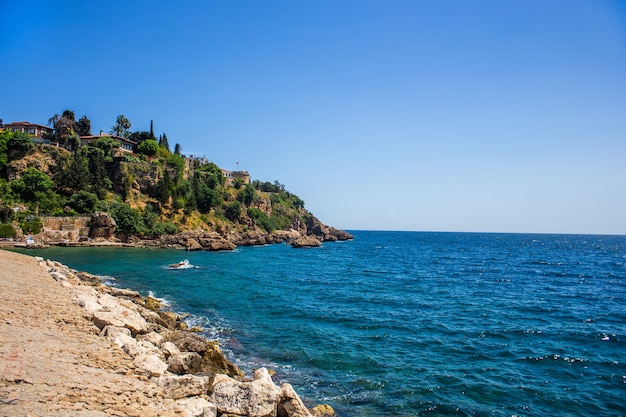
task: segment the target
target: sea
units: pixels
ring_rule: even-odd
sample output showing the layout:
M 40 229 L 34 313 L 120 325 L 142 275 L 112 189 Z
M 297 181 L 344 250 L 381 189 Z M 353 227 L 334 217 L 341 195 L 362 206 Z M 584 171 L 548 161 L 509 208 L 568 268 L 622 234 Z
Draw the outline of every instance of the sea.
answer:
M 274 370 L 276 383 L 290 382 L 309 406 L 322 403 L 330 405 L 340 417 L 377 416 L 626 416 L 626 236 L 352 231 L 354 241 L 326 242 L 319 248 L 295 249 L 285 244 L 239 248 L 231 252 L 186 252 L 181 250 L 120 248 L 52 248 L 25 252 L 57 260 L 73 268 L 101 275 L 111 284 L 163 299 L 171 309 L 184 315 L 189 326 L 199 326 L 207 337 L 220 340 L 225 353 L 249 375 L 261 366 Z M 189 260 L 189 269 L 169 269 L 169 264 Z

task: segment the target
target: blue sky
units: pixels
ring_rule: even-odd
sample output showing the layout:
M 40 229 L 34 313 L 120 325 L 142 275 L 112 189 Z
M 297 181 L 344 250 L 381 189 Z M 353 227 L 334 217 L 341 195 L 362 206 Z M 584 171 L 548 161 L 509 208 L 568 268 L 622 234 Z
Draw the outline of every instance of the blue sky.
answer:
M 225 169 L 247 169 L 255 180 L 280 181 L 305 201 L 306 207 L 326 223 L 343 229 L 626 234 L 626 2 L 614 0 L 338 1 L 79 1 L 41 2 L 0 0 L 0 81 L 0 117 L 6 122 L 26 120 L 44 125 L 51 116 L 68 108 L 91 119 L 94 133 L 111 128 L 120 113 L 132 120 L 132 130 L 148 130 L 153 119 L 156 133 L 166 132 L 171 144 L 180 143 L 184 152 L 206 156 Z

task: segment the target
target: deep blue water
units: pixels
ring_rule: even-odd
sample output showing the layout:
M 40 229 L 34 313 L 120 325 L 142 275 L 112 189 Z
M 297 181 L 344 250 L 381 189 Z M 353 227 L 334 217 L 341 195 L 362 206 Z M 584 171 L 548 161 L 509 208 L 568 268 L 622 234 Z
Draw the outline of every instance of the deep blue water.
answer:
M 132 288 L 168 300 L 175 311 L 190 313 L 190 325 L 202 325 L 209 337 L 219 337 L 226 350 L 245 371 L 264 365 L 277 371 L 277 382 L 291 382 L 310 405 L 327 402 L 342 416 L 626 416 L 626 236 L 600 236 L 391 232 L 361 232 L 354 232 L 355 241 L 326 243 L 321 248 L 297 250 L 285 245 L 244 248 L 222 253 L 108 248 L 67 249 L 54 247 L 37 253 L 75 268 L 116 277 L 115 286 Z M 187 258 L 198 269 L 168 270 L 166 265 Z

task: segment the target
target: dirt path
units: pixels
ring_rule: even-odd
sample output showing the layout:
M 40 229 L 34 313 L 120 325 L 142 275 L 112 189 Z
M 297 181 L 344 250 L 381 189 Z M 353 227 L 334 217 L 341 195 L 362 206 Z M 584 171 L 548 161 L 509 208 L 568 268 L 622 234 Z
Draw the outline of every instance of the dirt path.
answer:
M 81 308 L 71 302 L 68 291 L 52 278 L 32 257 L 0 250 L 0 416 L 172 416 L 179 415 L 177 410 L 162 411 L 170 408 L 167 400 L 163 400 L 156 385 L 137 373 L 129 357 L 119 348 L 107 340 L 98 336 L 98 330 Z

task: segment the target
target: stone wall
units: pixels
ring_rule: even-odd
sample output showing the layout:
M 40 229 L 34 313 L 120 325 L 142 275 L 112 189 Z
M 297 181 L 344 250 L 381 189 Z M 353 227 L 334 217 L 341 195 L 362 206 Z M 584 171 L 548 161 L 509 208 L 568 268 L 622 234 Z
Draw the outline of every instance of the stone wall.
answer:
M 40 217 L 44 228 L 38 237 L 46 243 L 55 243 L 66 242 L 71 243 L 80 241 L 82 239 L 86 239 L 90 235 L 91 215 L 85 216 L 66 216 L 60 217 L 44 216 Z

